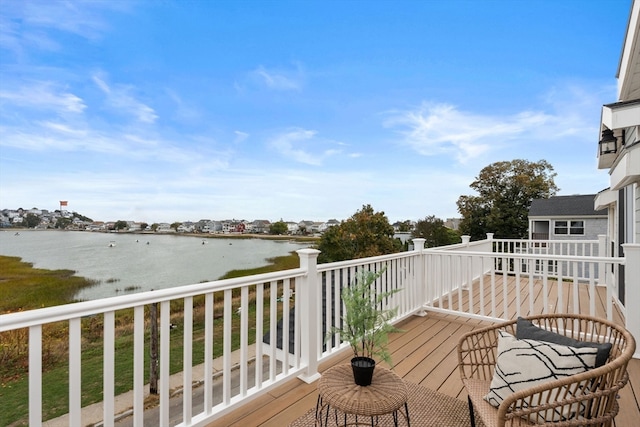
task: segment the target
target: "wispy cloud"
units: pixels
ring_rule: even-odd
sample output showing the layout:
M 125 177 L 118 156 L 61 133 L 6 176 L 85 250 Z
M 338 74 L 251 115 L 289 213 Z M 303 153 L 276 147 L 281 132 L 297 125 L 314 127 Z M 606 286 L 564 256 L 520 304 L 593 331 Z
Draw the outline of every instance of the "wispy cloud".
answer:
M 295 64 L 294 68 L 269 69 L 261 65 L 249 73 L 250 80 L 256 84 L 275 91 L 300 91 L 304 84 L 304 72 L 300 64 Z
M 507 139 L 519 135 L 532 126 L 544 124 L 549 118 L 543 114 L 537 113 L 525 113 L 510 117 L 500 118 L 462 111 L 450 104 L 432 104 L 426 103 L 414 110 L 393 112 L 383 125 L 387 127 L 397 129 L 404 137 L 403 142 L 422 155 L 435 155 L 449 152 L 453 152 L 458 161 L 462 163 L 489 150 L 496 138 Z
M 288 130 L 273 137 L 270 141 L 270 146 L 278 151 L 281 155 L 300 163 L 316 166 L 320 166 L 326 158 L 337 155 L 342 154 L 342 149 L 337 148 L 317 149 L 322 146 L 331 145 L 340 145 L 317 137 L 317 131 L 296 128 Z
M 63 89 L 54 83 L 38 81 L 40 82 L 30 82 L 30 84 L 21 86 L 12 91 L 4 89 L 0 91 L 0 102 L 11 104 L 12 106 L 25 107 L 37 110 L 51 110 L 55 112 L 59 112 L 82 113 L 87 107 L 84 101 L 79 97 L 74 94 Z
M 465 163 L 495 149 L 501 149 L 508 143 L 516 141 L 547 141 L 561 138 L 567 135 L 588 139 L 593 129 L 592 111 L 587 110 L 595 104 L 580 98 L 587 94 L 577 90 L 546 94 L 545 105 L 537 111 L 523 111 L 508 115 L 501 115 L 497 113 L 493 115 L 461 110 L 452 104 L 424 102 L 420 107 L 410 110 L 398 110 L 390 112 L 383 124 L 386 127 L 395 130 L 403 136 L 402 142 L 420 154 L 426 156 L 450 153 L 458 162 Z
M 96 1 L 65 1 L 32 0 L 28 1 L 6 1 L 2 3 L 3 16 L 0 22 L 0 47 L 22 56 L 29 49 L 36 49 L 46 51 L 59 51 L 64 48 L 57 39 L 57 33 L 61 32 L 74 35 L 85 39 L 94 41 L 100 39 L 109 28 L 103 12 L 111 10 L 125 12 L 133 8 L 133 2 L 128 2 L 100 0 Z
M 106 96 L 107 103 L 113 111 L 125 115 L 130 114 L 137 118 L 138 121 L 145 123 L 154 123 L 158 117 L 154 109 L 139 101 L 131 94 L 133 87 L 122 85 L 109 86 L 99 75 L 94 75 L 93 80 Z
M 183 99 L 179 94 L 175 91 L 171 89 L 166 89 L 165 91 L 169 97 L 175 104 L 176 107 L 175 112 L 175 118 L 179 121 L 188 123 L 193 122 L 197 122 L 202 116 L 201 112 L 197 109 L 189 105 Z
M 249 136 L 249 134 L 248 133 L 236 130 L 234 133 L 236 136 L 234 140 L 234 143 L 238 144 L 246 140 Z

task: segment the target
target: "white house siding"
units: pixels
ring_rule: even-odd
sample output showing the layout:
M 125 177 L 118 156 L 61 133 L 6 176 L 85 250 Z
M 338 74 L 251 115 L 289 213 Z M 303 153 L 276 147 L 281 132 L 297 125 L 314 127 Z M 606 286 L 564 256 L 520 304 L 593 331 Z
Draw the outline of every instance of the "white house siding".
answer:
M 640 243 L 640 185 L 635 184 L 635 238 L 634 243 Z

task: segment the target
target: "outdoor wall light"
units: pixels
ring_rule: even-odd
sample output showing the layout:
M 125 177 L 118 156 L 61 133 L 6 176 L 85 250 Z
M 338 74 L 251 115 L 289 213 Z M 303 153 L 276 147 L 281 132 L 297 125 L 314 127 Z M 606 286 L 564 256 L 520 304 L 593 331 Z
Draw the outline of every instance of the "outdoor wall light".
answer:
M 602 131 L 602 138 L 599 142 L 600 155 L 616 153 L 617 149 L 617 139 L 614 135 L 613 131 L 607 128 Z

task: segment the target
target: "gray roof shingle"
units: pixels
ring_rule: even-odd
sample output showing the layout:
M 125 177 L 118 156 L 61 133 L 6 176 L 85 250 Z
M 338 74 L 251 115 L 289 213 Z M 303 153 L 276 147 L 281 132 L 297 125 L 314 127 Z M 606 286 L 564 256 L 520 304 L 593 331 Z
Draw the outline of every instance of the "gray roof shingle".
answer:
M 556 196 L 545 199 L 534 199 L 529 209 L 529 217 L 569 216 L 580 217 L 587 216 L 607 216 L 607 209 L 598 210 L 594 210 L 594 205 L 595 195 L 573 195 L 571 196 Z

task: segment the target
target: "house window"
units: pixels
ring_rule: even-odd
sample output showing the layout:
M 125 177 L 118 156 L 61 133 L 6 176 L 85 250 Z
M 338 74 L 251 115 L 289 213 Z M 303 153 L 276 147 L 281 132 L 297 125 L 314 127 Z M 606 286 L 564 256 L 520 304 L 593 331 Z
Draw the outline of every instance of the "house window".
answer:
M 554 233 L 557 235 L 584 235 L 584 221 L 555 221 L 554 226 Z

